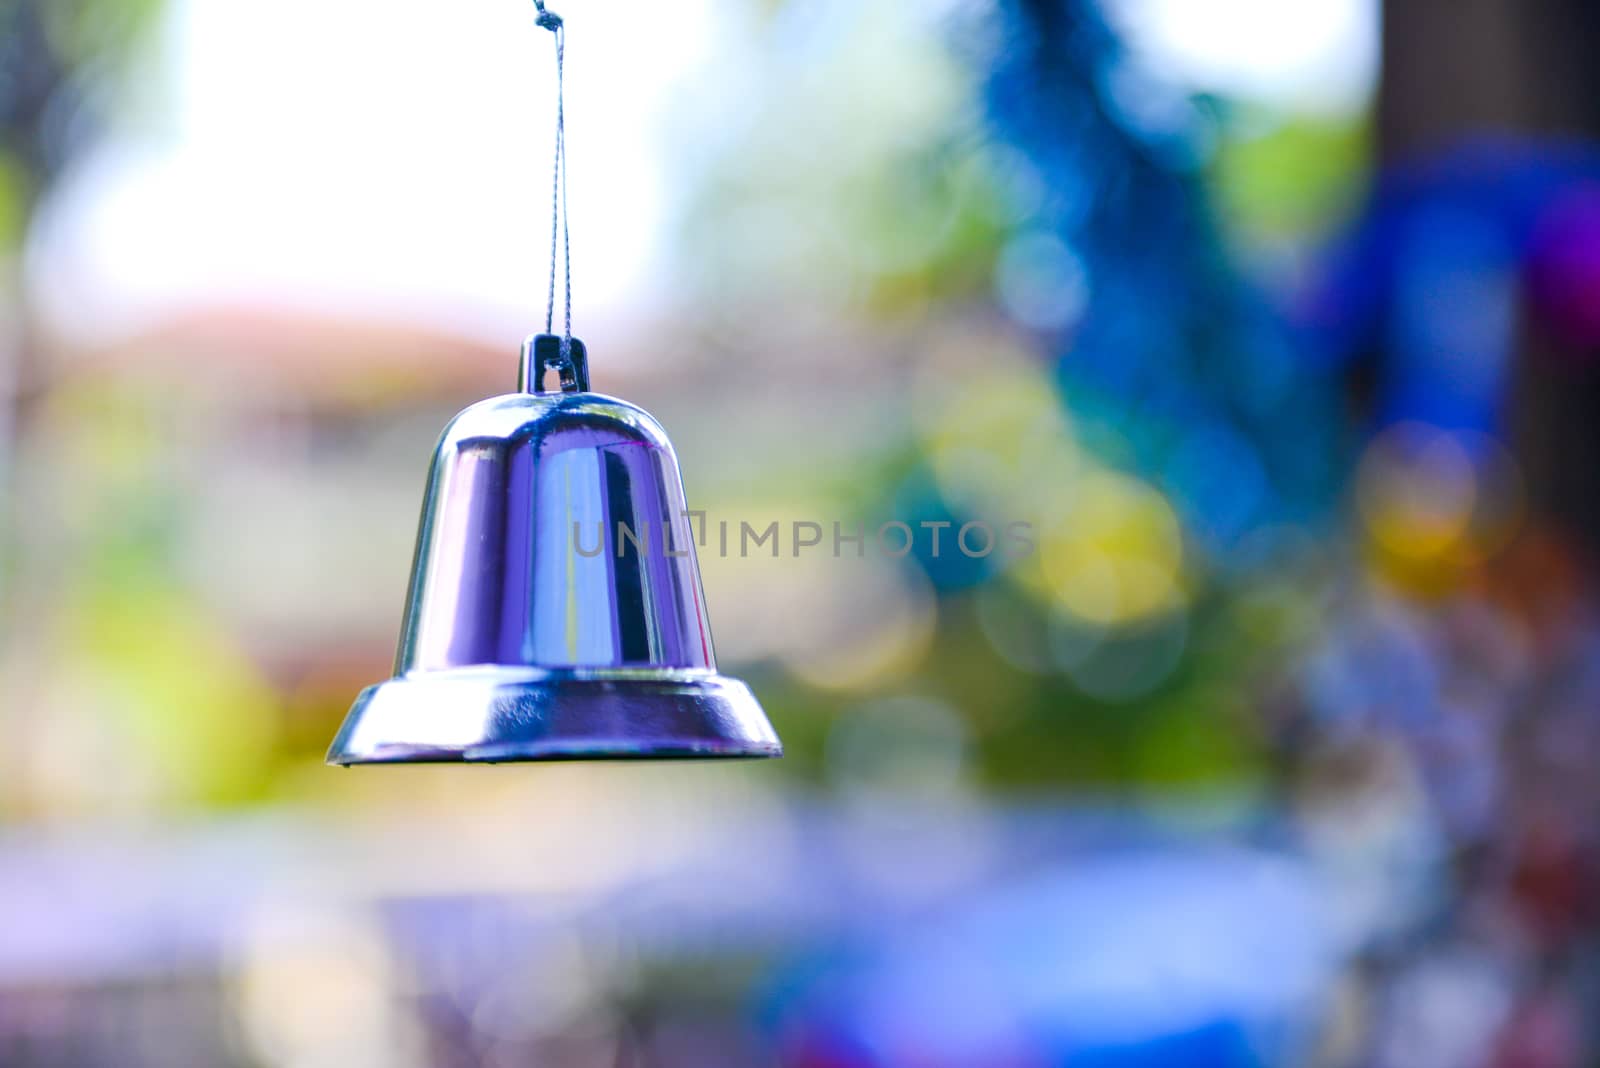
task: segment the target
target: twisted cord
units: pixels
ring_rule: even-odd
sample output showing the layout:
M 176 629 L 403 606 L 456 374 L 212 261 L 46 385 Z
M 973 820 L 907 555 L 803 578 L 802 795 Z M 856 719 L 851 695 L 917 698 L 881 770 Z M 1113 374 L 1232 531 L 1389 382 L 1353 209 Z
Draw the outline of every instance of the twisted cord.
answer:
M 552 211 L 550 263 L 545 333 L 553 333 L 558 247 L 561 255 L 564 277 L 564 329 L 560 354 L 562 367 L 571 367 L 572 317 L 572 290 L 567 188 L 564 103 L 564 23 L 561 16 L 547 9 L 543 0 L 533 0 L 538 10 L 538 25 L 552 32 L 555 41 L 557 85 L 557 108 L 554 155 L 552 174 Z

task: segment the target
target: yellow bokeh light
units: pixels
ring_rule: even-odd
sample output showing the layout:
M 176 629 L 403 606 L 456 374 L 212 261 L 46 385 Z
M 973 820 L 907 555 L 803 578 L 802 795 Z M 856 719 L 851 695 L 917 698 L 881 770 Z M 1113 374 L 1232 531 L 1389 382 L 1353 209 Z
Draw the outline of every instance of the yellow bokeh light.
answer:
M 1384 551 L 1407 559 L 1427 559 L 1443 555 L 1468 536 L 1477 499 L 1477 484 L 1473 459 L 1457 436 L 1432 426 L 1411 422 L 1390 427 L 1372 442 L 1360 462 L 1356 484 L 1357 503 L 1369 534 Z
M 919 411 L 923 441 L 935 479 L 945 500 L 993 522 L 1025 521 L 1039 526 L 1060 517 L 1070 508 L 1073 483 L 1088 464 L 1072 434 L 1067 412 L 1053 384 L 1038 365 L 1026 364 L 986 370 L 981 381 L 961 388 L 953 376 L 941 374 L 936 384 L 922 388 Z
M 1026 352 L 998 337 L 972 339 L 930 355 L 916 388 L 918 428 L 939 492 L 954 506 L 998 526 L 1024 522 L 1037 548 L 1008 564 L 1009 573 L 1025 592 L 1086 622 L 1109 626 L 1139 621 L 1183 605 L 1183 541 L 1180 520 L 1164 496 L 1144 482 L 1106 467 L 1079 445 L 1066 404 L 1045 366 Z M 984 352 L 981 374 L 972 375 L 974 351 Z
M 1183 544 L 1179 520 L 1164 496 L 1138 480 L 1106 469 L 1085 473 L 1073 486 L 1073 504 L 1063 516 L 1041 531 L 1035 566 L 1019 568 L 1018 576 L 1025 584 L 1083 620 L 1106 625 L 1126 624 L 1171 610 L 1182 603 Z

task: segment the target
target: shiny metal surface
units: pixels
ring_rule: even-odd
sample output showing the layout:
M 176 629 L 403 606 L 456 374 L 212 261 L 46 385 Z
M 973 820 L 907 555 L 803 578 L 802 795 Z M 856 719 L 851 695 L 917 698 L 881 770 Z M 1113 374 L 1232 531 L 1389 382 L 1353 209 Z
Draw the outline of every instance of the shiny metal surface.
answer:
M 328 754 L 329 763 L 689 756 L 778 756 L 782 747 L 749 688 L 717 674 L 693 538 L 675 455 L 660 425 L 642 409 L 599 393 L 517 393 L 478 402 L 452 420 L 436 449 L 425 497 L 394 679 L 363 691 Z

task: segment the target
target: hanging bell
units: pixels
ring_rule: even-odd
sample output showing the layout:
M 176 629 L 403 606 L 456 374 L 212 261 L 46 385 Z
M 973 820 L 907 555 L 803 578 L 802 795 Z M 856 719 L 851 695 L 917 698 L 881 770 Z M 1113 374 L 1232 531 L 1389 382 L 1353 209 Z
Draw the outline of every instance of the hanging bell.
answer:
M 638 758 L 777 757 L 783 747 L 747 685 L 717 673 L 694 542 L 675 453 L 659 423 L 638 407 L 588 390 L 587 358 L 581 341 L 546 334 L 529 339 L 523 350 L 520 392 L 476 402 L 452 419 L 435 451 L 426 491 L 394 677 L 361 692 L 327 755 L 330 764 Z M 543 389 L 548 370 L 560 373 L 559 391 Z

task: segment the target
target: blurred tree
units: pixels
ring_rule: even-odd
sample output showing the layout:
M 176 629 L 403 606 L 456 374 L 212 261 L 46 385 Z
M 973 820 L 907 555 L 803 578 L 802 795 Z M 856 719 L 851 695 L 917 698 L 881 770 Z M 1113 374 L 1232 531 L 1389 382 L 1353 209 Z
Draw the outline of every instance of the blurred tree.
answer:
M 41 368 L 19 290 L 21 272 L 17 264 L 35 206 L 75 153 L 89 143 L 116 97 L 112 85 L 145 27 L 159 10 L 162 0 L 0 0 L 0 485 L 7 480 L 16 436 L 27 420 L 27 403 L 39 395 Z M 8 543 L 7 510 L 0 507 L 0 550 Z M 9 569 L 8 553 L 0 552 L 0 580 Z
M 1077 416 L 1102 421 L 1129 439 L 1137 468 L 1158 478 L 1204 549 L 1221 556 L 1259 524 L 1305 520 L 1325 513 L 1339 465 L 1323 376 L 1295 354 L 1288 331 L 1266 299 L 1233 268 L 1210 203 L 1204 172 L 1215 130 L 1207 105 L 1163 84 L 1131 57 L 1106 24 L 1097 4 L 1074 0 L 1011 0 L 1002 6 L 1000 49 L 989 84 L 989 109 L 997 132 L 1026 155 L 1050 192 L 1024 231 L 1049 234 L 1081 262 L 1089 292 L 1081 317 L 1058 335 L 1059 374 Z
M 73 156 L 91 142 L 120 98 L 118 76 L 161 6 L 161 0 L 0 0 L 0 254 L 9 260 L 18 254 L 34 207 Z M 36 389 L 25 315 L 11 329 L 14 394 L 25 401 Z M 6 271 L 1 285 L 9 288 L 17 279 L 17 271 Z M 13 294 L 6 294 L 9 307 L 19 307 Z
M 21 239 L 23 225 L 33 204 L 76 152 L 90 142 L 116 97 L 111 87 L 145 28 L 160 8 L 160 0 L 0 0 L 0 164 L 6 228 L 0 235 L 11 248 Z

